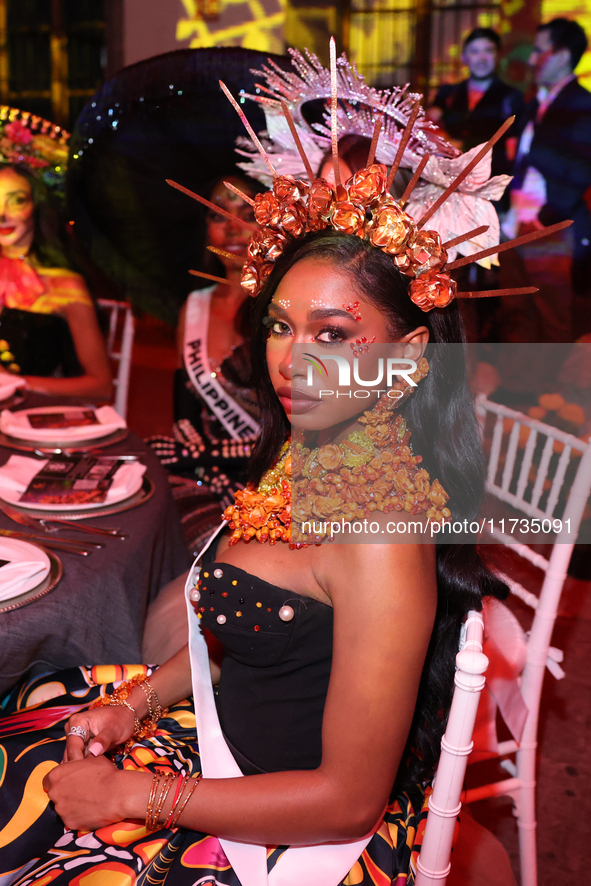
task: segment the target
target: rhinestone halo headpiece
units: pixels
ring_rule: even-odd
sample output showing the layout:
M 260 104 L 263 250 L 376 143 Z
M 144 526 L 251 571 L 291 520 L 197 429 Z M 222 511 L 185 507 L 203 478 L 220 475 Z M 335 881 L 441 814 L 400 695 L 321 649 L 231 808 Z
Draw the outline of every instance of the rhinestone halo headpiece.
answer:
M 331 146 L 332 134 L 330 110 L 325 106 L 322 123 L 308 124 L 302 109 L 311 101 L 331 99 L 331 71 L 323 66 L 315 54 L 305 49 L 305 56 L 299 50 L 289 49 L 294 70 L 286 73 L 272 61 L 253 73 L 264 79 L 265 83 L 256 83 L 257 95 L 241 92 L 241 97 L 252 99 L 264 107 L 269 138 L 263 139 L 264 146 L 275 167 L 280 167 L 282 173 L 301 177 L 305 170 L 283 115 L 282 102 L 288 107 L 312 166 L 318 168 L 322 158 Z M 381 116 L 383 121 L 376 149 L 376 156 L 380 162 L 390 165 L 415 106 L 422 96 L 409 90 L 408 86 L 379 89 L 369 86 L 354 64 L 343 54 L 336 62 L 336 79 L 339 98 L 336 115 L 337 138 L 352 134 L 373 138 L 376 117 Z M 420 108 L 401 162 L 401 167 L 412 168 L 425 153 L 450 158 L 456 157 L 461 153 L 441 136 L 437 127 L 425 117 L 424 109 Z M 249 160 L 238 164 L 247 174 L 270 186 L 272 181 L 265 163 L 249 140 L 242 137 L 238 153 Z
M 279 103 L 307 174 L 310 184 L 289 174 L 278 174 L 269 155 L 254 132 L 238 103 L 220 80 L 220 86 L 240 117 L 252 141 L 266 165 L 272 181 L 272 189 L 252 199 L 226 181 L 225 185 L 252 206 L 259 228 L 229 213 L 179 184 L 168 179 L 169 184 L 216 211 L 253 230 L 249 243 L 247 260 L 242 271 L 241 285 L 253 297 L 258 296 L 278 259 L 290 241 L 299 239 L 309 233 L 331 228 L 342 233 L 361 237 L 390 256 L 395 267 L 412 278 L 409 291 L 412 301 L 425 312 L 447 306 L 455 297 L 472 298 L 494 295 L 526 294 L 538 291 L 533 287 L 475 292 L 458 292 L 456 283 L 449 275 L 450 270 L 548 235 L 573 223 L 566 221 L 449 262 L 447 250 L 486 231 L 488 226 L 481 226 L 445 242 L 438 231 L 423 229 L 425 225 L 487 155 L 513 122 L 510 117 L 490 140 L 473 154 L 454 179 L 426 209 L 417 222 L 403 210 L 431 156 L 424 153 L 400 200 L 395 200 L 389 192 L 413 134 L 421 110 L 417 100 L 409 113 L 404 130 L 398 140 L 395 158 L 389 171 L 385 165 L 374 162 L 383 116 L 376 117 L 366 168 L 357 171 L 343 186 L 340 177 L 338 146 L 338 72 L 334 38 L 330 39 L 330 98 L 331 142 L 335 185 L 315 176 L 289 108 L 284 100 Z M 195 275 L 225 283 L 225 279 L 192 271 Z M 288 84 L 290 75 L 284 75 Z

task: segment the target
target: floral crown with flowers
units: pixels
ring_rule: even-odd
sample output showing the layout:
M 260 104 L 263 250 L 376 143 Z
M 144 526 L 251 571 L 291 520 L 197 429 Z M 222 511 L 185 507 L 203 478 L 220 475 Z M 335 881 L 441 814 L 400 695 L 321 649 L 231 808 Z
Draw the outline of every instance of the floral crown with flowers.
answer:
M 420 108 L 417 100 L 410 112 L 389 172 L 384 164 L 374 162 L 384 114 L 377 113 L 366 167 L 355 173 L 343 184 L 340 175 L 338 147 L 338 79 L 334 38 L 331 38 L 331 142 L 335 185 L 315 176 L 287 103 L 281 98 L 281 107 L 310 183 L 288 174 L 279 175 L 270 158 L 235 99 L 220 80 L 220 86 L 240 117 L 253 143 L 264 161 L 272 180 L 272 189 L 252 199 L 227 181 L 225 185 L 252 206 L 259 227 L 228 212 L 179 184 L 167 179 L 169 184 L 207 206 L 252 230 L 241 280 L 243 288 L 254 298 L 260 293 L 274 266 L 289 242 L 328 228 L 364 239 L 390 256 L 395 267 L 411 278 L 409 293 L 411 300 L 425 312 L 447 306 L 455 298 L 471 298 L 534 293 L 535 287 L 459 292 L 450 271 L 463 265 L 482 260 L 535 239 L 547 236 L 572 224 L 570 219 L 501 244 L 495 236 L 493 244 L 478 250 L 473 241 L 490 230 L 487 223 L 447 239 L 445 231 L 425 229 L 426 224 L 458 191 L 478 165 L 487 157 L 496 143 L 513 123 L 514 118 L 509 118 L 486 144 L 464 155 L 454 176 L 432 173 L 430 178 L 438 184 L 436 197 L 425 201 L 423 214 L 416 220 L 405 209 L 429 163 L 435 158 L 423 153 L 401 198 L 397 200 L 389 192 L 414 131 Z M 471 242 L 470 254 L 450 261 L 450 251 Z M 468 220 L 478 216 L 466 194 L 462 202 Z M 190 271 L 194 275 L 222 283 L 229 281 L 202 272 Z M 214 247 L 207 247 L 231 259 L 236 257 Z M 487 204 L 497 218 L 489 199 L 480 195 L 480 201 Z
M 60 127 L 34 114 L 0 104 L 0 164 L 19 164 L 25 167 L 62 199 L 64 195 L 64 187 L 68 158 L 68 141 L 70 134 Z

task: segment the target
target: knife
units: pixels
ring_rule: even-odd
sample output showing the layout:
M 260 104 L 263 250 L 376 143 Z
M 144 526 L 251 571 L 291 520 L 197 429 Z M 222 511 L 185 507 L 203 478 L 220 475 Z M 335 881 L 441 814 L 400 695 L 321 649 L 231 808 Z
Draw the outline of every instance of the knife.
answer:
M 18 532 L 10 530 L 0 529 L 0 537 L 14 538 L 14 539 L 32 542 L 41 546 L 65 552 L 75 553 L 84 556 L 89 556 L 92 552 L 80 546 L 75 542 L 71 542 L 44 537 L 39 537 L 31 534 Z
M 104 542 L 98 542 L 82 541 L 71 539 L 66 539 L 59 537 L 56 537 L 56 541 L 77 547 L 82 547 L 80 548 L 89 547 L 99 549 L 105 547 Z M 48 536 L 43 534 L 27 533 L 19 531 L 17 532 L 25 538 L 45 540 L 52 541 L 54 537 L 52 535 Z M 1 530 L 5 532 L 15 532 L 12 530 Z
M 53 532 L 58 531 L 55 529 L 45 528 L 46 524 L 52 523 L 56 523 L 62 526 L 85 533 L 102 535 L 119 538 L 123 540 L 129 537 L 115 529 L 110 529 L 80 525 L 76 522 L 58 518 L 42 517 L 44 516 L 34 517 L 31 515 L 22 513 L 4 502 L 0 503 L 0 510 L 13 521 L 37 530 L 42 529 L 48 532 Z

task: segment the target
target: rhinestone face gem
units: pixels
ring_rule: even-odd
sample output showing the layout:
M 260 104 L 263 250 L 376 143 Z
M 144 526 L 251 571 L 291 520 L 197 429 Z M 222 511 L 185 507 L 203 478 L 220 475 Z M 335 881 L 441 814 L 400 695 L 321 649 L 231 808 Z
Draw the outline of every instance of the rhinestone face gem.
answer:
M 214 577 L 217 579 L 221 579 L 223 575 L 223 570 L 220 568 L 216 568 L 213 573 Z
M 204 572 L 203 574 L 204 578 L 208 578 L 209 577 L 209 573 L 208 572 Z
M 240 617 L 242 616 L 242 612 L 239 610 L 235 612 L 236 616 L 236 617 Z
M 189 597 L 191 601 L 196 602 L 197 602 L 201 599 L 201 595 L 200 591 L 196 588 L 192 588 L 189 593 Z
M 279 617 L 282 621 L 287 622 L 291 621 L 294 617 L 295 613 L 292 607 L 288 605 L 284 605 L 279 611 Z
M 260 602 L 256 602 L 256 607 L 258 608 L 262 608 L 262 603 Z
M 232 583 L 233 586 L 236 586 L 238 582 L 236 581 L 238 580 L 233 580 Z
M 217 616 L 217 622 L 221 625 L 225 624 L 227 619 L 226 620 L 226 616 L 222 614 L 221 614 Z

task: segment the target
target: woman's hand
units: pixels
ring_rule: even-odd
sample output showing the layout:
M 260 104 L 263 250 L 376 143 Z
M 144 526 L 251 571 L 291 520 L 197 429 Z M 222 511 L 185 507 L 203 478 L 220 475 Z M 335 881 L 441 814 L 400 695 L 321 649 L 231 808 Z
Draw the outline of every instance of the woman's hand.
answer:
M 82 761 L 89 755 L 98 756 L 128 740 L 134 733 L 134 717 L 131 711 L 125 706 L 105 705 L 107 706 L 92 709 L 76 714 L 69 718 L 65 726 L 66 738 L 66 748 L 64 753 L 63 762 Z
M 122 820 L 124 816 L 121 798 L 125 795 L 120 782 L 124 774 L 103 756 L 90 758 L 60 765 L 51 770 L 44 778 L 43 785 L 58 814 L 67 828 L 75 830 L 93 830 Z

